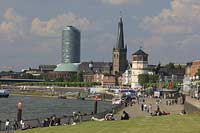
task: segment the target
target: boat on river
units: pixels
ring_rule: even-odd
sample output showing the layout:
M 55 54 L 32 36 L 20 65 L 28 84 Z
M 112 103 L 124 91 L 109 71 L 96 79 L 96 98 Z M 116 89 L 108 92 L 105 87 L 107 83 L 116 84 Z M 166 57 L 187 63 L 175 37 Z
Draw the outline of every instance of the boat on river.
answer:
M 0 89 L 0 98 L 8 98 L 9 96 L 9 94 L 8 90 L 4 89 Z

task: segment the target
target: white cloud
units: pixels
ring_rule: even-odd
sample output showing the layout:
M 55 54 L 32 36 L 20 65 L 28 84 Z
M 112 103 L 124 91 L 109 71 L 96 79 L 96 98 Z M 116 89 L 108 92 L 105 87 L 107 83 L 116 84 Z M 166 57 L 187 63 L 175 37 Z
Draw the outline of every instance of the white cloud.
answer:
M 59 15 L 54 18 L 49 19 L 51 20 L 43 21 L 38 18 L 33 19 L 32 23 L 32 27 L 31 29 L 32 33 L 34 33 L 41 36 L 58 36 L 59 34 L 66 25 L 72 25 L 78 27 L 78 29 L 83 30 L 84 30 L 88 29 L 91 24 L 91 23 L 87 18 L 78 16 L 75 14 L 71 12 L 66 13 L 68 14 Z
M 171 9 L 164 9 L 158 16 L 150 17 L 146 17 L 143 22 L 141 26 L 142 27 L 146 30 L 156 34 L 168 34 L 166 35 L 173 34 L 171 35 L 178 34 L 188 34 L 199 33 L 200 29 L 199 25 L 200 21 L 200 1 L 194 0 L 176 0 L 172 2 L 171 3 Z
M 17 15 L 13 9 L 12 8 L 8 8 L 5 13 L 4 16 L 4 22 L 3 20 L 0 24 L 0 40 L 4 40 L 12 42 L 16 39 L 20 39 L 25 37 L 27 33 L 26 20 L 26 18 L 21 16 Z
M 33 18 L 31 22 L 26 20 L 26 18 L 17 14 L 14 10 L 13 8 L 8 8 L 5 12 L 3 16 L 3 20 L 0 24 L 0 38 L 1 42 L 2 40 L 11 42 L 15 42 L 17 40 L 23 40 L 26 38 L 32 38 L 36 37 L 34 35 L 50 37 L 55 37 L 59 36 L 63 28 L 67 25 L 72 25 L 77 27 L 78 29 L 83 30 L 87 30 L 91 24 L 91 23 L 87 18 L 83 17 L 81 17 L 71 12 L 69 12 L 65 14 L 59 15 L 50 19 L 46 21 L 44 21 L 39 18 Z
M 123 5 L 131 3 L 139 3 L 143 1 L 144 0 L 100 0 L 104 3 L 107 3 L 113 5 Z
M 199 54 L 194 52 L 195 50 L 200 48 L 199 41 L 200 43 L 200 25 L 199 27 L 200 21 L 200 1 L 198 0 L 175 0 L 171 2 L 171 8 L 167 9 L 163 9 L 159 15 L 150 17 L 150 16 L 144 18 L 143 21 L 140 26 L 143 29 L 151 33 L 150 37 L 145 39 L 144 43 L 147 48 L 152 49 L 152 54 L 156 54 L 154 56 L 158 55 L 159 54 L 166 54 L 164 61 L 171 60 L 184 61 L 192 58 L 193 60 L 192 56 L 198 57 L 196 56 Z M 183 53 L 190 53 L 190 54 L 186 56 L 185 54 L 183 57 Z

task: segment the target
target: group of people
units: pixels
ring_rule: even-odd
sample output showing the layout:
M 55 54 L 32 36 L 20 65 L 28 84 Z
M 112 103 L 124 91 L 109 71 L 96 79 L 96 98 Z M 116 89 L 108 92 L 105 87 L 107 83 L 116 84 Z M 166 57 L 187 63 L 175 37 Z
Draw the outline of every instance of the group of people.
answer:
M 151 116 L 159 116 L 163 115 L 167 115 L 171 114 L 164 111 L 161 111 L 160 108 L 159 104 L 163 104 L 162 103 L 161 99 L 156 99 L 156 108 L 154 111 L 153 108 L 152 104 L 147 105 L 144 101 L 141 105 L 141 111 L 143 111 L 149 113 L 150 113 Z
M 53 115 L 49 118 L 44 119 L 43 123 L 43 127 L 55 126 L 60 125 L 61 125 L 61 119 L 56 117 L 55 113 L 54 115 Z
M 9 133 L 11 131 L 16 131 L 19 127 L 18 122 L 15 120 L 11 122 L 10 122 L 8 118 L 5 123 L 5 127 L 6 133 Z
M 157 116 L 168 115 L 171 114 L 164 111 L 161 111 L 159 105 L 157 105 L 157 109 L 153 112 L 152 111 L 151 116 Z
M 152 104 L 147 105 L 146 103 L 143 104 L 142 102 L 141 107 L 141 111 L 147 112 L 148 113 L 152 113 Z
M 18 124 L 15 120 L 12 122 L 8 121 L 10 120 L 8 118 L 5 123 L 5 127 L 6 133 L 9 133 L 11 131 L 16 131 L 17 127 L 18 129 Z
M 11 131 L 15 132 L 16 130 L 21 128 L 21 130 L 24 130 L 30 128 L 30 125 L 28 124 L 24 124 L 26 123 L 22 121 L 24 120 L 22 120 L 18 122 L 15 120 L 11 122 L 11 120 L 10 122 L 8 118 L 5 123 L 5 129 L 6 133 L 9 133 Z
M 172 99 L 174 100 L 166 100 L 166 105 L 171 105 L 178 104 L 178 100 L 176 99 Z

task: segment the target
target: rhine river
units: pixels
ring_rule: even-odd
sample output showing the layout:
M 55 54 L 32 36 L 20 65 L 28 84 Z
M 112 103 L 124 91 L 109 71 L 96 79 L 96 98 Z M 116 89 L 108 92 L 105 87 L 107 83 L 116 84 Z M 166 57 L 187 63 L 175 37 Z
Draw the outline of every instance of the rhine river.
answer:
M 72 115 L 72 112 L 76 112 L 80 111 L 83 115 L 85 113 L 89 113 L 93 112 L 94 105 L 94 101 L 78 100 L 63 99 L 53 98 L 33 97 L 19 96 L 18 96 L 9 96 L 9 98 L 0 98 L 0 119 L 1 121 L 5 121 L 7 119 L 12 120 L 16 119 L 17 109 L 17 104 L 19 100 L 21 100 L 23 109 L 22 110 L 22 117 L 23 119 L 27 119 L 44 118 L 52 116 L 54 114 L 59 117 L 63 116 L 64 115 Z M 102 112 L 108 110 L 112 110 L 110 109 L 114 106 L 110 104 L 112 103 L 106 102 L 98 101 L 98 112 Z

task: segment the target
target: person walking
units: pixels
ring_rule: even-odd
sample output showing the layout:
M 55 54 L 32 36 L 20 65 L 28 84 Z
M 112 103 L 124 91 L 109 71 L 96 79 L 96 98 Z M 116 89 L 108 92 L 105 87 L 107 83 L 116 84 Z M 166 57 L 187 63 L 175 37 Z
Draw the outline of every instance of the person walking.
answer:
M 149 107 L 149 113 L 152 114 L 152 104 L 150 104 Z
M 145 102 L 144 107 L 144 111 L 147 112 L 147 106 Z
M 144 106 L 142 102 L 141 107 L 141 111 L 143 111 L 144 110 Z

